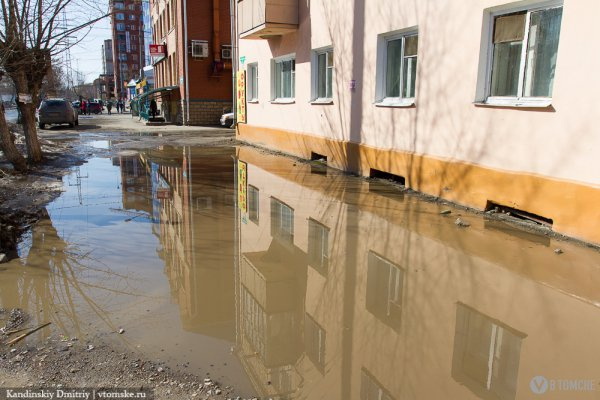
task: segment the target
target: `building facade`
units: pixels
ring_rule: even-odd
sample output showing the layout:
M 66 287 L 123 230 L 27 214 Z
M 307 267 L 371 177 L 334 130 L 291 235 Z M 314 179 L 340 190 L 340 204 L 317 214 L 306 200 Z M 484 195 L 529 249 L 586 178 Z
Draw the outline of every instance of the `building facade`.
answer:
M 166 51 L 164 55 L 153 60 L 155 71 L 155 88 L 178 86 L 180 99 L 175 110 L 171 110 L 171 114 L 176 116 L 175 122 L 191 125 L 203 125 L 218 124 L 220 116 L 231 109 L 232 90 L 231 37 L 229 0 L 200 0 L 195 2 L 182 0 L 157 1 L 151 0 L 150 4 L 153 29 L 153 44 L 166 45 Z
M 144 64 L 145 57 L 144 42 L 143 7 L 139 1 L 129 0 L 111 0 L 112 16 L 111 14 L 112 34 L 112 48 L 114 69 L 115 97 L 119 99 L 126 98 L 128 93 L 126 86 L 131 79 L 137 79 L 140 75 L 140 71 Z
M 596 227 L 600 214 L 600 163 L 596 154 L 600 139 L 594 119 L 596 82 L 588 80 L 600 67 L 600 54 L 580 50 L 592 47 L 591 16 L 600 11 L 600 4 L 592 1 L 526 1 L 486 0 L 475 3 L 456 0 L 413 2 L 355 0 L 351 1 L 243 0 L 237 2 L 237 29 L 239 37 L 239 69 L 246 72 L 246 121 L 238 125 L 238 138 L 307 158 L 325 159 L 329 165 L 365 176 L 381 176 L 395 179 L 410 188 L 482 210 L 503 210 L 552 227 L 552 230 L 600 244 L 600 232 Z

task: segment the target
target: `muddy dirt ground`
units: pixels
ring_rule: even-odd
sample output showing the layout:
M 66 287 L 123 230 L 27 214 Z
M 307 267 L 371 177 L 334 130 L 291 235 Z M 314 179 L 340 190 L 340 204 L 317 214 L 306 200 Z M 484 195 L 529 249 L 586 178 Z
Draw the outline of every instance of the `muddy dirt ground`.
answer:
M 118 350 L 105 343 L 99 338 L 88 338 L 80 340 L 76 337 L 52 336 L 42 342 L 25 344 L 23 341 L 11 347 L 10 343 L 31 330 L 23 327 L 28 325 L 28 316 L 18 309 L 8 310 L 0 309 L 0 319 L 4 319 L 4 324 L 0 331 L 0 387 L 37 388 L 114 388 L 149 389 L 156 399 L 170 398 L 181 399 L 216 399 L 235 398 L 233 387 L 223 387 L 209 376 L 199 376 L 172 369 L 160 362 L 140 359 L 136 354 Z

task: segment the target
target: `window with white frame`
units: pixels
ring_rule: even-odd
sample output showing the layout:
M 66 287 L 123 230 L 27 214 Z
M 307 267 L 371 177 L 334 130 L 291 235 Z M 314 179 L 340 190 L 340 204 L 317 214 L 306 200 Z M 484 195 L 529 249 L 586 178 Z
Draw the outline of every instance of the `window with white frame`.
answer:
M 119 31 L 125 31 L 125 24 L 121 23 L 117 23 L 116 25 L 116 29 Z
M 308 357 L 317 367 L 319 371 L 323 372 L 325 364 L 326 331 L 307 313 L 305 315 L 305 343 L 306 353 Z
M 333 48 L 328 48 L 326 49 L 317 50 L 314 52 L 313 63 L 313 94 L 312 98 L 316 100 L 331 100 L 333 97 L 333 72 L 334 68 L 333 53 Z
M 275 198 L 271 198 L 271 236 L 278 238 L 286 242 L 293 243 L 294 235 L 294 211 L 292 208 Z
M 377 102 L 392 105 L 408 103 L 413 104 L 416 91 L 418 36 L 417 29 L 412 29 L 401 33 L 387 34 L 379 36 L 379 50 L 378 48 L 379 59 L 377 71 L 378 75 L 377 86 Z
M 116 13 L 115 15 L 115 19 L 118 20 L 124 20 L 125 18 L 125 17 L 124 13 Z
M 286 99 L 293 99 L 295 96 L 295 60 L 294 56 L 290 56 L 282 58 L 275 59 L 273 63 L 274 64 L 273 73 L 273 100 Z
M 247 73 L 247 95 L 248 101 L 258 101 L 258 63 L 248 64 Z
M 123 9 L 125 8 L 124 3 L 120 2 L 115 2 L 114 4 L 114 8 L 117 9 Z
M 489 46 L 488 63 L 488 75 L 487 102 L 492 103 L 538 101 L 551 98 L 556 65 L 562 15 L 562 4 L 555 2 L 540 3 L 537 7 L 518 10 L 513 10 L 509 13 L 491 13 L 491 42 Z
M 259 222 L 259 189 L 251 185 L 248 185 L 248 205 L 249 219 L 258 225 Z
M 308 247 L 307 251 L 308 255 L 308 261 L 311 266 L 324 275 L 326 275 L 328 266 L 329 256 L 329 228 L 323 225 L 311 218 L 309 218 L 308 223 L 309 230 L 308 237 Z
M 404 291 L 404 270 L 386 259 L 369 250 L 368 257 L 367 289 L 366 298 L 366 309 L 380 320 L 394 329 L 398 330 L 400 326 L 402 310 L 402 295 Z

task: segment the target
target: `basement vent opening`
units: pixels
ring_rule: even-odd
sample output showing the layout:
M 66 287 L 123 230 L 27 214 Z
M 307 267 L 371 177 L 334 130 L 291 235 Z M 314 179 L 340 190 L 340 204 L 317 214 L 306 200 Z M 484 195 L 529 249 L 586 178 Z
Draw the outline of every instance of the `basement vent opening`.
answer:
M 311 152 L 311 161 L 317 161 L 322 162 L 326 164 L 327 162 L 327 156 L 322 155 L 314 152 Z
M 398 175 L 393 174 L 375 169 L 371 168 L 369 177 L 371 178 L 375 178 L 394 182 L 403 186 L 405 186 L 405 177 Z
M 545 217 L 532 213 L 514 208 L 502 205 L 488 200 L 485 209 L 486 212 L 490 211 L 494 211 L 498 213 L 508 214 L 519 219 L 533 222 L 540 225 L 551 227 L 553 223 L 552 219 Z
M 314 152 L 311 152 L 311 174 L 327 175 L 327 156 L 322 155 Z

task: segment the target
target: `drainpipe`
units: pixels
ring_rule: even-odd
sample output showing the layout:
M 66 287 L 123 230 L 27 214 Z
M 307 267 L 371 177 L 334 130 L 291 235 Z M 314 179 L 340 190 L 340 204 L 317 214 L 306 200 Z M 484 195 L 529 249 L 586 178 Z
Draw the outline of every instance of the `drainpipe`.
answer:
M 237 89 L 236 80 L 237 69 L 238 65 L 237 46 L 236 20 L 235 10 L 236 4 L 236 0 L 230 0 L 230 15 L 231 39 L 232 58 L 231 62 L 232 66 L 232 102 L 233 122 L 232 126 L 236 126 L 237 122 L 237 96 L 236 87 Z
M 220 49 L 220 22 L 219 13 L 220 9 L 219 4 L 220 0 L 213 0 L 213 53 L 215 63 L 220 62 L 221 58 Z
M 184 62 L 185 70 L 184 74 L 185 86 L 185 94 L 186 110 L 184 122 L 184 126 L 189 124 L 189 83 L 188 54 L 188 41 L 187 18 L 187 0 L 184 0 L 183 3 L 184 35 Z

